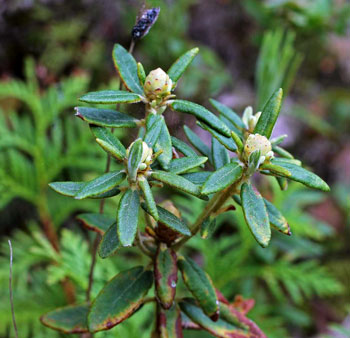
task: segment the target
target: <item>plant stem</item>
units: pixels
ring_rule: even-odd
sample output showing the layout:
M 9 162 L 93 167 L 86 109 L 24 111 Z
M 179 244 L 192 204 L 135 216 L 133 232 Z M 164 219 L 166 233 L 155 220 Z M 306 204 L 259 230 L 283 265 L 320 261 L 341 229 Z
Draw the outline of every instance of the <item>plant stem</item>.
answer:
M 190 229 L 191 231 L 191 236 L 182 238 L 180 241 L 173 246 L 173 249 L 178 250 L 191 238 L 199 231 L 203 221 L 209 217 L 223 206 L 226 202 L 233 194 L 238 193 L 241 185 L 246 181 L 248 177 L 243 173 L 242 177 L 236 182 L 231 185 L 225 189 L 216 193 L 209 202 L 206 206 L 203 211 L 199 216 Z

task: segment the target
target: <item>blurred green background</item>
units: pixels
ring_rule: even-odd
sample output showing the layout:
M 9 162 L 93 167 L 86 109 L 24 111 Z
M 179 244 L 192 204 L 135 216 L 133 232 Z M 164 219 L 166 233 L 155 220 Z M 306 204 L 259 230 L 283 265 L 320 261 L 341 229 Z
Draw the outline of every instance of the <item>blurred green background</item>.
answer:
M 236 211 L 223 216 L 221 224 L 212 238 L 205 240 L 195 238 L 189 242 L 187 249 L 212 277 L 215 284 L 231 302 L 236 294 L 255 299 L 256 305 L 248 315 L 271 337 L 350 337 L 350 21 L 350 3 L 345 0 L 164 0 L 146 2 L 148 7 L 161 6 L 160 18 L 146 37 L 136 44 L 134 56 L 143 63 L 147 71 L 160 67 L 167 69 L 178 56 L 188 49 L 198 46 L 201 51 L 175 91 L 178 97 L 190 99 L 206 106 L 210 96 L 230 106 L 240 114 L 248 104 L 259 110 L 272 92 L 282 86 L 286 93 L 282 114 L 274 134 L 289 134 L 283 145 L 330 184 L 332 191 L 328 194 L 307 190 L 298 184 L 290 184 L 287 192 L 282 192 L 269 179 L 259 182 L 263 194 L 269 197 L 288 219 L 293 235 L 286 238 L 274 232 L 270 247 L 261 249 L 249 233 L 240 212 Z M 94 142 L 88 128 L 73 116 L 77 99 L 83 92 L 105 88 L 117 88 L 118 81 L 111 57 L 112 45 L 117 42 L 127 47 L 130 43 L 130 32 L 143 1 L 131 0 L 9 0 L 0 3 L 0 279 L 0 337 L 13 337 L 8 287 L 9 251 L 7 240 L 11 238 L 14 251 L 14 303 L 20 337 L 61 337 L 57 333 L 42 326 L 38 319 L 44 312 L 71 302 L 83 300 L 87 286 L 90 260 L 89 249 L 93 236 L 81 228 L 74 216 L 81 212 L 98 210 L 98 201 L 73 201 L 48 190 L 48 182 L 55 180 L 86 180 L 105 170 L 105 155 Z M 96 278 L 93 289 L 94 296 L 106 281 L 119 271 L 146 260 L 136 250 L 128 249 L 107 260 L 97 259 Z M 145 309 L 107 333 L 100 333 L 95 337 L 149 337 L 154 310 L 150 304 Z M 182 195 L 172 196 L 185 218 L 192 221 L 202 207 L 202 202 Z M 183 120 L 170 111 L 164 114 L 174 135 L 184 139 L 182 130 Z M 117 201 L 111 199 L 106 202 L 106 212 L 113 215 Z M 209 335 L 188 331 L 184 337 L 209 337 Z M 132 114 L 142 114 L 141 107 L 134 104 Z M 118 136 L 127 143 L 132 137 L 119 132 Z M 198 132 L 207 143 L 206 135 L 199 128 Z M 190 118 L 186 123 L 195 126 Z M 169 198 L 162 189 L 163 198 Z

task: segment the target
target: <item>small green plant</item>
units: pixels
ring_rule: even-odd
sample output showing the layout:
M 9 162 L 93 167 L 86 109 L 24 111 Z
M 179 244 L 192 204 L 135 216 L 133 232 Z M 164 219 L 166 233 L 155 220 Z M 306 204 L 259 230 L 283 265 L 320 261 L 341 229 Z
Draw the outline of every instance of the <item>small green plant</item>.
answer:
M 311 188 L 329 192 L 329 186 L 319 177 L 301 166 L 301 162 L 280 146 L 286 135 L 271 139 L 271 134 L 279 114 L 282 102 L 282 89 L 275 91 L 267 101 L 262 111 L 254 114 L 251 106 L 245 109 L 242 118 L 231 109 L 215 100 L 209 100 L 219 116 L 202 106 L 189 101 L 177 99 L 174 91 L 179 80 L 198 52 L 197 48 L 191 49 L 180 57 L 166 72 L 159 68 L 151 71 L 147 76 L 141 63 L 137 63 L 131 54 L 117 43 L 113 50 L 114 64 L 126 90 L 107 90 L 87 93 L 80 98 L 81 102 L 98 105 L 139 103 L 144 105 L 144 116 L 139 119 L 118 110 L 84 106 L 76 108 L 76 116 L 87 122 L 98 145 L 117 162 L 119 169 L 110 171 L 88 182 L 54 182 L 49 185 L 59 193 L 80 200 L 87 198 L 115 198 L 119 200 L 115 215 L 87 213 L 78 216 L 85 227 L 102 235 L 101 239 L 97 236 L 98 251 L 100 258 L 106 258 L 121 251 L 125 247 L 137 247 L 147 260 L 145 264 L 121 271 L 108 282 L 90 303 L 89 291 L 91 287 L 93 268 L 90 277 L 86 302 L 57 309 L 42 316 L 41 320 L 44 325 L 65 333 L 93 333 L 110 329 L 126 320 L 145 304 L 152 303 L 156 309 L 154 337 L 182 337 L 182 329 L 202 329 L 218 337 L 265 337 L 264 333 L 245 315 L 252 306 L 252 302 L 238 298 L 232 305 L 214 286 L 208 274 L 203 271 L 196 261 L 180 252 L 189 240 L 199 232 L 204 239 L 216 229 L 216 217 L 232 209 L 231 199 L 241 208 L 246 224 L 255 240 L 265 249 L 271 240 L 271 226 L 287 236 L 291 234 L 287 221 L 278 209 L 260 194 L 253 184 L 255 174 L 273 176 L 284 191 L 287 187 L 289 180 L 297 181 Z M 212 135 L 212 145 L 211 149 L 202 142 L 197 134 L 188 127 L 184 126 L 185 133 L 192 147 L 183 141 L 171 135 L 163 115 L 169 107 L 171 111 L 195 116 L 199 126 Z M 191 224 L 182 218 L 175 201 L 166 199 L 162 189 L 165 185 L 183 194 L 188 194 L 206 202 Z M 126 147 L 112 131 L 116 128 L 136 128 L 136 138 Z M 178 281 L 179 270 L 182 276 L 183 284 Z M 153 285 L 153 293 L 148 295 Z

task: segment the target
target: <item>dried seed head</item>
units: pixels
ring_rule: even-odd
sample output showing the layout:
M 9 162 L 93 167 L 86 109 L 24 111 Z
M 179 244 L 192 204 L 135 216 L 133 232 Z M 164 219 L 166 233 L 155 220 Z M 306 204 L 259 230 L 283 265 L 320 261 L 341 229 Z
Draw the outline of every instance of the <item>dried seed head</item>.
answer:
M 244 156 L 247 161 L 250 155 L 250 154 L 257 150 L 260 150 L 261 154 L 261 156 L 264 156 L 266 160 L 267 157 L 271 158 L 273 156 L 272 147 L 270 142 L 266 137 L 259 134 L 250 134 L 245 143 L 244 148 Z
M 160 11 L 160 7 L 154 8 L 148 9 L 142 12 L 142 13 L 137 20 L 136 24 L 135 25 L 132 30 L 132 37 L 135 41 L 136 40 L 140 39 L 147 35 L 151 27 L 153 26 L 157 19 Z
M 161 68 L 157 68 L 157 69 L 151 71 L 148 75 L 145 80 L 144 89 L 146 96 L 152 99 L 156 99 L 157 98 L 166 96 L 170 94 L 172 86 L 172 82 L 167 73 L 162 70 Z

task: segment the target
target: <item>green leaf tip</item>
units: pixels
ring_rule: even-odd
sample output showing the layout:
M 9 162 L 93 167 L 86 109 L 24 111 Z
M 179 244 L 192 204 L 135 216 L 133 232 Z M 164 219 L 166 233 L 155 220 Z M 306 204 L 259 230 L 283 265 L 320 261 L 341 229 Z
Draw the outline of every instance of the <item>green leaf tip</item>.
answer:
M 275 92 L 271 96 L 265 105 L 263 109 L 260 117 L 254 129 L 254 134 L 259 134 L 270 138 L 277 119 L 279 115 L 282 103 L 283 92 L 282 87 Z

